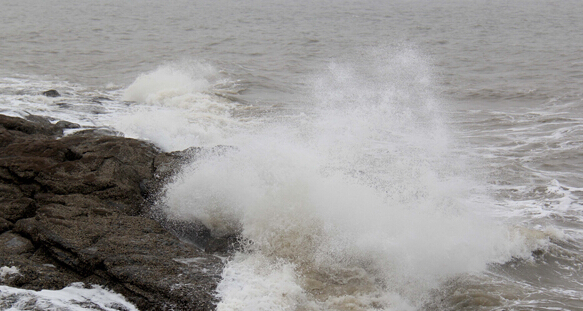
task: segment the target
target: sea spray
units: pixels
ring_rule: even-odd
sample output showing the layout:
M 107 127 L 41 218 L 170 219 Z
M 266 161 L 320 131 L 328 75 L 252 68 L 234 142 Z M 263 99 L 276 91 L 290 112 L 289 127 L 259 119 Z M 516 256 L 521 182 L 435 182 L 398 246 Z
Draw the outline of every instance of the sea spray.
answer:
M 502 263 L 513 257 L 529 256 L 529 251 L 519 234 L 493 222 L 486 214 L 473 211 L 483 206 L 472 202 L 469 190 L 479 185 L 466 175 L 466 170 L 451 146 L 451 138 L 440 111 L 440 103 L 432 87 L 433 81 L 426 59 L 410 48 L 388 53 L 370 52 L 360 64 L 332 64 L 328 72 L 314 81 L 315 95 L 303 114 L 296 118 L 267 122 L 253 130 L 237 132 L 227 140 L 235 147 L 221 155 L 209 153 L 186 167 L 167 188 L 164 202 L 171 217 L 197 217 L 218 236 L 238 234 L 247 242 L 244 250 L 236 254 L 226 266 L 218 288 L 219 310 L 402 310 L 419 308 L 428 298 L 430 291 L 455 275 L 483 271 L 489 263 Z
M 232 132 L 236 131 L 243 124 L 231 116 L 233 112 L 239 105 L 221 94 L 239 91 L 228 77 L 217 70 L 210 64 L 193 61 L 183 61 L 163 65 L 152 71 L 141 75 L 125 90 L 121 99 L 128 102 L 128 106 L 125 112 L 107 116 L 103 122 L 122 132 L 127 136 L 148 140 L 156 144 L 166 151 L 182 150 L 192 146 L 207 146 L 219 143 Z
M 191 61 L 160 66 L 154 71 L 139 76 L 125 91 L 122 100 L 129 101 L 134 101 L 139 103 L 158 104 L 170 98 L 169 104 L 178 102 L 170 99 L 177 96 L 203 92 L 208 90 L 212 85 L 211 79 L 215 78 L 218 74 L 215 68 L 208 64 Z

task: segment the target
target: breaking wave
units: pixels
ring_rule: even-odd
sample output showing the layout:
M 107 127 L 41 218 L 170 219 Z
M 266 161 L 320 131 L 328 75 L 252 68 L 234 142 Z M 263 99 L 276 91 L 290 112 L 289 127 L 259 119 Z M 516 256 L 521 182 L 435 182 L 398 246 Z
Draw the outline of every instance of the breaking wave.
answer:
M 245 246 L 227 264 L 218 288 L 219 310 L 415 310 L 428 300 L 431 291 L 455 275 L 482 272 L 491 263 L 503 263 L 514 257 L 527 257 L 539 241 L 526 239 L 519 231 L 498 223 L 488 213 L 488 206 L 472 201 L 472 191 L 481 184 L 475 181 L 456 150 L 455 141 L 444 122 L 443 105 L 436 93 L 428 59 L 416 51 L 404 48 L 393 52 L 373 51 L 363 56 L 363 62 L 358 64 L 332 63 L 327 72 L 313 79 L 314 98 L 305 104 L 305 112 L 292 118 L 282 118 L 235 134 L 225 141 L 234 147 L 221 154 L 209 153 L 183 168 L 182 173 L 168 186 L 163 200 L 169 216 L 183 218 L 197 217 L 217 236 L 239 234 Z
M 238 104 L 227 98 L 224 93 L 235 84 L 209 64 L 191 61 L 185 61 L 161 66 L 151 72 L 140 75 L 131 85 L 124 90 L 122 100 L 132 103 L 125 113 L 114 114 L 107 123 L 128 136 L 149 140 L 156 144 L 166 151 L 181 150 L 194 145 L 205 146 L 221 142 L 225 137 L 229 137 L 231 132 L 236 131 L 241 123 L 231 116 Z

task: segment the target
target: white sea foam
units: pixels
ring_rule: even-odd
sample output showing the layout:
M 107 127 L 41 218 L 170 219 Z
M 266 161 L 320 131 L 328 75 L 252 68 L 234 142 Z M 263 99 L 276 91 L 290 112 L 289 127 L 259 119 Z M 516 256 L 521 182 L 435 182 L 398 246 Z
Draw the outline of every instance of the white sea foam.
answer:
M 178 96 L 201 93 L 209 90 L 212 85 L 209 80 L 218 73 L 211 65 L 194 62 L 185 62 L 178 64 L 170 64 L 162 66 L 152 72 L 140 75 L 125 91 L 122 100 L 133 101 L 140 103 L 175 105 L 184 105 L 184 103 L 172 99 Z
M 217 310 L 246 310 L 250 311 L 263 310 L 295 310 L 301 302 L 307 300 L 305 293 L 298 283 L 294 265 L 283 260 L 273 261 L 259 254 L 250 255 L 246 254 L 239 254 L 230 261 L 225 268 L 222 275 L 223 281 L 218 287 L 219 297 L 222 301 L 217 305 Z M 251 305 L 247 302 L 255 302 Z
M 54 120 L 65 120 L 77 123 L 83 126 L 95 126 L 94 119 L 95 113 L 103 109 L 97 102 L 91 102 L 91 97 L 107 96 L 103 92 L 92 90 L 65 82 L 61 81 L 46 81 L 39 77 L 33 77 L 21 76 L 23 77 L 0 78 L 0 113 L 12 116 L 25 117 L 31 114 L 36 115 L 46 116 Z M 57 89 L 62 96 L 53 98 L 43 96 L 42 92 L 51 89 Z
M 497 191 L 504 193 L 510 193 L 513 195 L 503 200 L 504 204 L 498 207 L 498 214 L 502 217 L 508 218 L 512 217 L 526 224 L 540 226 L 541 223 L 547 223 L 550 219 L 576 221 L 583 221 L 583 204 L 580 200 L 578 194 L 583 192 L 583 188 L 570 187 L 561 183 L 555 179 L 549 181 L 546 186 L 504 186 L 496 187 Z M 575 228 L 569 228 L 570 231 L 576 230 L 581 234 L 583 230 Z M 560 236 L 555 234 L 556 238 L 563 239 Z
M 188 167 L 168 186 L 164 201 L 172 217 L 198 217 L 217 235 L 240 233 L 250 244 L 226 266 L 218 291 L 221 298 L 220 310 L 324 310 L 415 309 L 423 303 L 429 291 L 451 276 L 484 270 L 489 263 L 502 263 L 513 257 L 529 257 L 530 249 L 520 232 L 496 223 L 484 211 L 474 212 L 483 206 L 470 200 L 470 190 L 477 185 L 467 175 L 467 171 L 452 149 L 451 138 L 439 112 L 440 104 L 432 90 L 432 81 L 425 58 L 413 51 L 405 49 L 393 54 L 371 53 L 364 67 L 332 64 L 329 73 L 315 82 L 316 94 L 313 109 L 293 122 L 264 124 L 261 128 L 235 135 L 230 142 L 237 147 L 220 155 L 210 153 Z
M 134 305 L 126 301 L 121 295 L 105 289 L 97 285 L 93 285 L 89 288 L 84 287 L 82 283 L 74 283 L 60 290 L 46 290 L 36 291 L 14 288 L 0 285 L 0 309 L 14 311 L 23 310 L 65 310 L 70 311 L 101 310 L 112 311 L 125 310 L 129 311 L 138 310 Z
M 219 143 L 238 129 L 243 124 L 232 115 L 239 105 L 221 94 L 236 93 L 240 88 L 233 88 L 234 83 L 224 76 L 211 65 L 193 61 L 184 61 L 160 66 L 155 70 L 138 76 L 132 84 L 124 89 L 112 84 L 101 90 L 74 85 L 63 81 L 46 81 L 39 77 L 0 78 L 0 113 L 15 116 L 25 117 L 31 114 L 45 116 L 54 121 L 65 120 L 77 123 L 85 128 L 104 127 L 113 128 L 126 136 L 150 141 L 167 151 L 180 150 L 196 145 L 210 145 Z M 49 89 L 57 89 L 62 96 L 53 98 L 43 96 L 42 92 Z
M 4 281 L 4 279 L 8 276 L 18 274 L 20 274 L 20 272 L 18 268 L 14 266 L 11 267 L 5 266 L 1 267 L 0 268 L 0 281 Z
M 181 62 L 161 66 L 153 71 L 139 76 L 123 93 L 122 100 L 135 102 L 127 107 L 126 111 L 111 115 L 104 122 L 122 132 L 127 136 L 149 140 L 168 151 L 184 149 L 194 145 L 203 146 L 219 143 L 240 127 L 239 122 L 231 115 L 237 104 L 216 94 L 216 88 L 224 85 L 225 81 L 211 65 L 194 62 Z

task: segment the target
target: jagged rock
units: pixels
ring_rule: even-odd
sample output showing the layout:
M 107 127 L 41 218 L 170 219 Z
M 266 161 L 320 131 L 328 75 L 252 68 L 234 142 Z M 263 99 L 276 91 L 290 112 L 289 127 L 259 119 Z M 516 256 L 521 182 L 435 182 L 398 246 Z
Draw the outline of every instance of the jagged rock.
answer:
M 42 95 L 49 97 L 57 97 L 61 96 L 59 92 L 53 89 L 52 89 L 50 90 L 49 90 L 42 92 Z
M 214 308 L 213 292 L 220 277 L 222 263 L 219 258 L 190 243 L 192 242 L 207 246 L 213 241 L 207 228 L 195 221 L 181 222 L 157 221 L 144 215 L 153 216 L 152 204 L 163 182 L 179 170 L 180 165 L 195 158 L 203 149 L 197 148 L 175 153 L 163 153 L 152 144 L 122 137 L 104 135 L 97 130 L 86 130 L 57 139 L 62 133 L 63 123 L 59 126 L 33 118 L 29 121 L 0 115 L 0 242 L 0 266 L 18 267 L 20 273 L 0 283 L 28 289 L 59 289 L 73 282 L 85 282 L 104 285 L 124 295 L 142 310 L 210 310 Z

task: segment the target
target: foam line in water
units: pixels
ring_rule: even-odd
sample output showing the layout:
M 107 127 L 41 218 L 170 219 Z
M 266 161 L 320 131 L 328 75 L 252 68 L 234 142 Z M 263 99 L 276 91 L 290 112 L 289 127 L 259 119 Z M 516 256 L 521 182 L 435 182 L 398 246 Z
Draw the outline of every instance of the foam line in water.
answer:
M 467 170 L 451 148 L 452 139 L 440 113 L 440 102 L 433 92 L 432 79 L 426 60 L 415 51 L 405 49 L 390 53 L 371 53 L 365 63 L 331 65 L 328 73 L 315 80 L 315 96 L 305 115 L 288 122 L 276 122 L 233 136 L 232 143 L 237 147 L 221 155 L 210 153 L 183 169 L 183 173 L 167 186 L 164 202 L 171 217 L 195 217 L 203 221 L 215 235 L 239 234 L 249 242 L 244 252 L 235 256 L 226 267 L 218 291 L 222 301 L 218 310 L 324 310 L 415 309 L 423 304 L 431 290 L 452 276 L 483 271 L 491 263 L 502 263 L 514 257 L 530 257 L 530 249 L 520 233 L 496 223 L 485 212 L 475 213 L 484 206 L 471 201 L 471 189 L 480 185 L 468 176 Z

